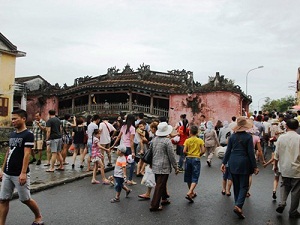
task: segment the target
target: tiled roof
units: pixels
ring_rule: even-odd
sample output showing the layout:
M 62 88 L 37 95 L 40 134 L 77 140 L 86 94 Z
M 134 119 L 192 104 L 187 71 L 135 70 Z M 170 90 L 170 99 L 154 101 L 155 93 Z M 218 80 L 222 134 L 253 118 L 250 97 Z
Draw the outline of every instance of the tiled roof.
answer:
M 188 82 L 184 78 L 184 76 L 177 76 L 172 74 L 156 72 L 157 71 L 149 71 L 145 74 L 138 72 L 129 73 L 127 74 L 121 73 L 110 75 L 103 75 L 96 77 L 92 78 L 81 83 L 67 88 L 61 91 L 61 95 L 67 94 L 74 93 L 80 90 L 88 89 L 92 89 L 115 88 L 136 88 L 141 89 L 147 91 L 152 91 L 164 93 L 168 94 L 173 93 L 177 93 L 186 92 L 189 88 Z
M 18 46 L 13 45 L 1 32 L 0 34 L 0 42 L 4 42 L 3 43 L 6 47 L 5 49 L 1 48 L 3 49 L 0 48 L 0 52 L 13 55 L 17 57 L 22 57 L 26 56 L 26 53 L 18 50 L 17 47 Z
M 16 82 L 21 83 L 25 82 L 38 78 L 40 78 L 44 80 L 40 75 L 33 75 L 35 76 L 30 76 L 20 77 L 16 77 L 15 80 Z
M 12 51 L 16 51 L 17 50 L 17 46 L 13 45 L 0 31 L 0 40 Z

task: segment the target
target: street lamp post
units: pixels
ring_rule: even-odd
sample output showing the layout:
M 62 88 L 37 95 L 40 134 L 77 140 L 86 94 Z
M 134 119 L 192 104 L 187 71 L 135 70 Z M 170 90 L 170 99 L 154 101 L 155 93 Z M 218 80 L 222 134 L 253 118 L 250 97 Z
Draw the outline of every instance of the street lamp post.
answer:
M 258 67 L 251 69 L 247 72 L 246 79 L 246 95 L 248 95 L 247 91 L 248 81 L 248 75 L 251 71 L 265 67 L 263 66 L 258 66 Z

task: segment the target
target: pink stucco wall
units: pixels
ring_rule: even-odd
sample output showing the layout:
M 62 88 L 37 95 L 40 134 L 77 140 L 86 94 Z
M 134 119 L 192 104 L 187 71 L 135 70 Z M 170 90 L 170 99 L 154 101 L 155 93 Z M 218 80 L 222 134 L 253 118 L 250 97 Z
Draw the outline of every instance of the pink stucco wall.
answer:
M 28 115 L 28 122 L 30 122 L 34 120 L 35 113 L 40 112 L 41 114 L 42 119 L 47 120 L 48 116 L 48 112 L 50 109 L 54 109 L 57 113 L 58 111 L 58 98 L 54 96 L 48 97 L 46 98 L 45 103 L 46 104 L 40 105 L 38 101 L 38 97 L 34 96 L 30 96 L 30 98 L 27 102 L 27 110 L 26 108 Z
M 201 115 L 205 115 L 206 120 L 213 120 L 214 124 L 218 120 L 222 121 L 226 120 L 230 122 L 232 116 L 237 116 L 241 115 L 241 97 L 239 94 L 225 91 L 217 91 L 219 92 L 203 93 L 195 93 L 190 96 L 186 95 L 170 95 L 170 104 L 169 123 L 174 126 L 179 120 L 181 114 L 186 114 L 188 119 L 190 123 L 194 123 L 196 125 L 200 125 L 199 119 Z M 188 105 L 188 100 L 198 107 L 199 111 L 198 113 L 193 113 L 191 108 Z

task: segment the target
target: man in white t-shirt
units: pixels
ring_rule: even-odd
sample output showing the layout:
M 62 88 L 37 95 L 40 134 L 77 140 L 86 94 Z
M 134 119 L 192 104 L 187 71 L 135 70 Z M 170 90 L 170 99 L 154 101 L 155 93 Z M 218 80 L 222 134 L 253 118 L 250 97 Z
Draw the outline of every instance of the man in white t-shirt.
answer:
M 88 154 L 88 158 L 87 163 L 88 161 L 88 166 L 87 171 L 90 171 L 90 159 L 92 152 L 92 147 L 93 135 L 94 131 L 99 129 L 98 125 L 100 121 L 100 116 L 96 114 L 92 116 L 92 122 L 88 125 L 87 130 L 88 139 L 87 144 Z
M 268 116 L 264 116 L 262 124 L 263 124 L 265 128 L 265 132 L 263 138 L 263 143 L 264 141 L 263 147 L 263 151 L 264 157 L 265 159 L 267 155 L 268 141 L 270 137 L 270 133 L 271 123 L 269 122 L 269 118 Z
M 276 210 L 279 213 L 283 213 L 287 203 L 287 199 L 289 194 L 291 194 L 291 203 L 289 213 L 289 218 L 300 218 L 300 213 L 298 210 L 299 206 L 300 194 L 300 164 L 299 160 L 300 156 L 300 136 L 296 132 L 299 125 L 298 121 L 294 119 L 289 119 L 286 123 L 287 132 L 279 136 L 276 147 L 274 159 L 275 159 L 274 170 L 275 172 L 280 171 L 282 176 L 282 181 L 280 189 L 281 195 L 281 200 Z
M 111 132 L 115 132 L 116 130 L 113 125 L 109 123 L 108 118 L 103 118 L 103 119 L 99 126 L 100 134 L 100 142 L 101 146 L 102 146 L 107 149 L 110 149 L 111 137 Z M 109 162 L 108 162 L 107 166 L 112 166 L 111 160 L 111 156 L 110 151 L 106 151 L 102 150 L 101 149 L 103 156 L 105 151 L 106 152 L 108 159 Z M 102 158 L 103 163 L 104 165 L 104 158 Z

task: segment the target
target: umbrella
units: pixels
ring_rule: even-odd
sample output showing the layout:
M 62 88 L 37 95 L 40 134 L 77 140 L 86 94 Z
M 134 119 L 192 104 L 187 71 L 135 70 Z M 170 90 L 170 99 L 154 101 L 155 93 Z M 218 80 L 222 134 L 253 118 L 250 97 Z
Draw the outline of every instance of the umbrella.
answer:
M 296 110 L 300 110 L 300 105 L 296 105 L 294 106 L 291 107 Z

